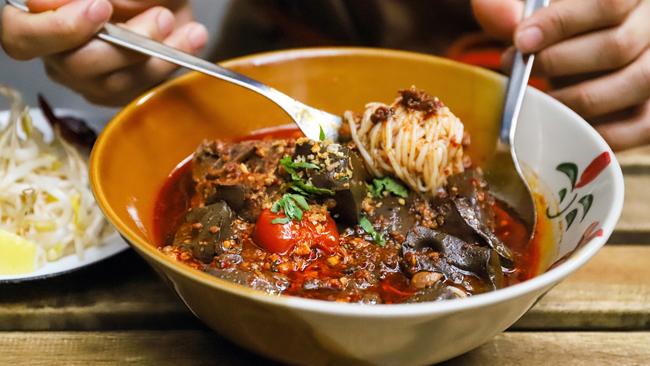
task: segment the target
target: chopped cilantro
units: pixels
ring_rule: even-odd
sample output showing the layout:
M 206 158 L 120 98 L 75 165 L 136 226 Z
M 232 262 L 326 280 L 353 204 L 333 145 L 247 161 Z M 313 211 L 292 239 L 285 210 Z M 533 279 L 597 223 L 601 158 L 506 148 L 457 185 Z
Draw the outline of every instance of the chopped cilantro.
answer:
M 270 222 L 273 224 L 281 224 L 283 225 L 288 223 L 292 220 L 287 217 L 279 217 L 274 219 Z
M 309 183 L 305 183 L 302 181 L 294 181 L 289 187 L 296 192 L 307 196 L 311 195 L 326 196 L 332 196 L 335 194 L 332 190 L 324 188 L 320 188 L 313 185 Z
M 384 177 L 380 178 L 373 179 L 372 185 L 369 185 L 369 189 L 373 196 L 379 198 L 383 196 L 384 192 L 391 193 L 396 196 L 403 198 L 408 198 L 408 189 L 396 180 L 390 177 Z
M 294 162 L 290 156 L 286 155 L 280 161 L 280 163 L 285 169 L 289 174 L 297 173 L 296 169 L 309 169 L 320 170 L 320 168 L 317 164 L 305 162 Z
M 289 194 L 290 197 L 300 208 L 305 210 L 309 210 L 309 206 L 306 200 L 303 196 L 294 194 Z
M 372 239 L 375 243 L 376 244 L 380 246 L 384 246 L 386 242 L 381 233 L 377 232 L 374 228 L 372 224 L 367 217 L 364 216 L 359 219 L 359 224 L 364 231 L 370 235 L 371 235 Z
M 303 196 L 297 194 L 285 193 L 281 198 L 272 205 L 271 210 L 274 214 L 283 211 L 286 217 L 282 218 L 277 218 L 271 221 L 274 224 L 285 224 L 292 220 L 298 221 L 302 220 L 303 214 L 303 210 L 309 210 L 309 206 L 306 200 Z
M 320 141 L 324 141 L 326 139 L 326 135 L 324 129 L 323 130 L 322 125 L 319 125 L 320 132 L 319 133 L 319 139 Z
M 321 168 L 317 164 L 306 162 L 294 162 L 290 156 L 284 156 L 280 161 L 280 163 L 291 177 L 290 188 L 296 192 L 306 196 L 313 195 L 326 196 L 330 196 L 334 195 L 334 191 L 324 188 L 317 187 L 310 183 L 304 181 L 302 177 L 298 173 L 299 169 L 305 170 L 307 169 L 320 170 Z
M 285 224 L 292 220 L 298 221 L 302 220 L 303 214 L 303 210 L 310 210 L 306 198 L 313 195 L 334 195 L 333 191 L 328 189 L 315 187 L 312 183 L 305 182 L 298 172 L 298 170 L 304 170 L 308 169 L 321 170 L 317 164 L 306 162 L 294 162 L 290 156 L 284 156 L 279 162 L 284 168 L 291 178 L 288 188 L 297 193 L 286 193 L 276 202 L 272 206 L 271 211 L 275 213 L 283 211 L 286 217 L 273 219 L 272 224 Z

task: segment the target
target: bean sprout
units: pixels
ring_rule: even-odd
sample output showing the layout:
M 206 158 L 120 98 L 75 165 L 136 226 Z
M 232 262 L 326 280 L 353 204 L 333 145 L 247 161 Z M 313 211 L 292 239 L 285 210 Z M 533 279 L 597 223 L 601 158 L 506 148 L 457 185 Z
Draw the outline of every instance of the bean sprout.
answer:
M 29 111 L 18 92 L 0 84 L 0 94 L 8 98 L 11 103 L 9 119 L 0 133 L 0 229 L 19 235 L 35 243 L 39 249 L 39 255 L 48 261 L 54 261 L 64 256 L 74 253 L 83 259 L 84 249 L 99 243 L 112 231 L 96 204 L 89 186 L 86 159 L 72 146 L 62 138 L 58 128 L 54 128 L 54 137 L 52 142 L 48 143 L 44 140 L 43 134 L 33 126 Z

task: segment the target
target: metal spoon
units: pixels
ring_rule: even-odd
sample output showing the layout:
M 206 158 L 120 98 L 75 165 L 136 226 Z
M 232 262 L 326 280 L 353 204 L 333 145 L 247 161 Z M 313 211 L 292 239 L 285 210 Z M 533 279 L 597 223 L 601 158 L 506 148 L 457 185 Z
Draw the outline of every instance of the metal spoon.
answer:
M 518 119 L 532 67 L 535 55 L 523 55 L 518 49 L 515 53 L 511 74 L 507 86 L 499 136 L 497 143 L 496 153 L 489 162 L 485 170 L 490 189 L 496 197 L 510 206 L 525 224 L 531 238 L 534 234 L 537 217 L 537 212 L 535 208 L 535 202 L 519 161 L 514 146 L 514 139 Z M 550 0 L 526 0 L 523 17 L 527 18 L 539 8 L 548 6 Z
M 140 53 L 159 58 L 174 64 L 209 75 L 233 83 L 251 90 L 267 98 L 276 104 L 288 114 L 308 138 L 318 140 L 322 129 L 326 138 L 336 141 L 338 137 L 338 131 L 342 123 L 340 117 L 304 104 L 281 92 L 260 82 L 187 53 L 178 50 L 135 33 L 111 23 L 107 23 L 95 36 L 99 39 Z M 26 12 L 30 12 L 26 0 L 6 0 L 6 3 Z

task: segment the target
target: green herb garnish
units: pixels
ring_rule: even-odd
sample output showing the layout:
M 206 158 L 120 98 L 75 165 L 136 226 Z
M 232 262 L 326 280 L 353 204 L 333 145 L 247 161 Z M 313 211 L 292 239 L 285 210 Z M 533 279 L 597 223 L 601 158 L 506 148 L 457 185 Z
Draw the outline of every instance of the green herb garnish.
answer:
M 373 226 L 372 224 L 367 217 L 364 216 L 359 219 L 359 224 L 364 231 L 370 235 L 371 235 L 372 239 L 375 243 L 376 244 L 380 246 L 384 246 L 386 242 L 382 234 L 376 231 Z
M 281 224 L 283 225 L 288 223 L 292 220 L 287 217 L 279 217 L 274 219 L 270 222 L 273 224 Z
M 284 168 L 286 172 L 290 174 L 292 181 L 302 181 L 301 177 L 298 173 L 298 169 L 304 169 L 302 170 L 311 169 L 320 170 L 319 166 L 315 164 L 306 162 L 294 162 L 291 157 L 287 155 L 280 159 L 280 163 Z
M 305 170 L 309 169 L 318 170 L 322 168 L 316 164 L 307 162 L 294 162 L 290 156 L 284 156 L 280 161 L 280 163 L 291 177 L 290 188 L 296 192 L 306 196 L 314 195 L 323 196 L 333 196 L 335 192 L 329 189 L 316 187 L 312 184 L 305 181 L 303 179 L 298 172 L 298 170 Z
M 297 169 L 309 169 L 320 170 L 320 168 L 317 164 L 305 162 L 294 162 L 290 156 L 287 155 L 280 159 L 280 163 L 285 169 L 289 174 L 297 174 Z
M 282 210 L 286 217 L 282 218 L 277 218 L 271 221 L 274 224 L 285 224 L 292 220 L 298 221 L 302 220 L 303 214 L 303 210 L 309 210 L 309 206 L 306 200 L 303 196 L 297 194 L 285 193 L 279 200 L 274 203 L 270 210 L 274 213 L 278 213 Z
M 319 133 L 319 139 L 320 141 L 324 141 L 326 139 L 326 135 L 324 129 L 323 130 L 322 125 L 319 125 L 320 132 Z
M 272 224 L 285 224 L 293 220 L 298 221 L 302 220 L 303 214 L 303 210 L 309 210 L 309 206 L 305 197 L 316 195 L 320 196 L 329 195 L 334 195 L 333 191 L 328 189 L 315 187 L 314 185 L 305 181 L 299 173 L 299 170 L 305 170 L 309 169 L 318 170 L 322 169 L 317 164 L 306 162 L 294 162 L 290 156 L 285 156 L 280 159 L 280 163 L 291 178 L 291 182 L 288 184 L 288 188 L 296 193 L 286 193 L 276 202 L 272 206 L 271 211 L 275 213 L 283 211 L 286 217 L 272 219 Z
M 396 180 L 390 177 L 384 177 L 380 178 L 373 179 L 372 185 L 369 185 L 369 189 L 373 196 L 380 198 L 383 196 L 384 192 L 391 193 L 397 197 L 406 198 L 408 197 L 408 189 Z
M 332 190 L 324 188 L 317 187 L 312 184 L 301 181 L 295 181 L 291 183 L 290 188 L 291 189 L 296 192 L 306 196 L 314 195 L 321 196 L 331 196 L 335 194 Z

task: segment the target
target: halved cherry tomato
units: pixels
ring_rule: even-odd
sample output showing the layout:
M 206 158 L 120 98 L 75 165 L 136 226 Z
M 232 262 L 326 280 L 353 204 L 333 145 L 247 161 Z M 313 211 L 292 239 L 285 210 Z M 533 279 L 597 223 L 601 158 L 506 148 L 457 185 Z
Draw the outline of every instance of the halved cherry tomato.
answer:
M 268 209 L 264 209 L 258 217 L 253 235 L 254 242 L 271 253 L 285 254 L 300 242 L 307 243 L 310 247 L 317 246 L 325 251 L 330 252 L 339 244 L 339 238 L 335 222 L 328 214 L 326 223 L 323 229 L 319 232 L 309 219 L 310 211 L 305 212 L 303 219 L 299 222 L 291 221 L 285 224 L 276 223 L 272 223 L 273 219 L 286 217 L 281 213 L 274 213 Z

